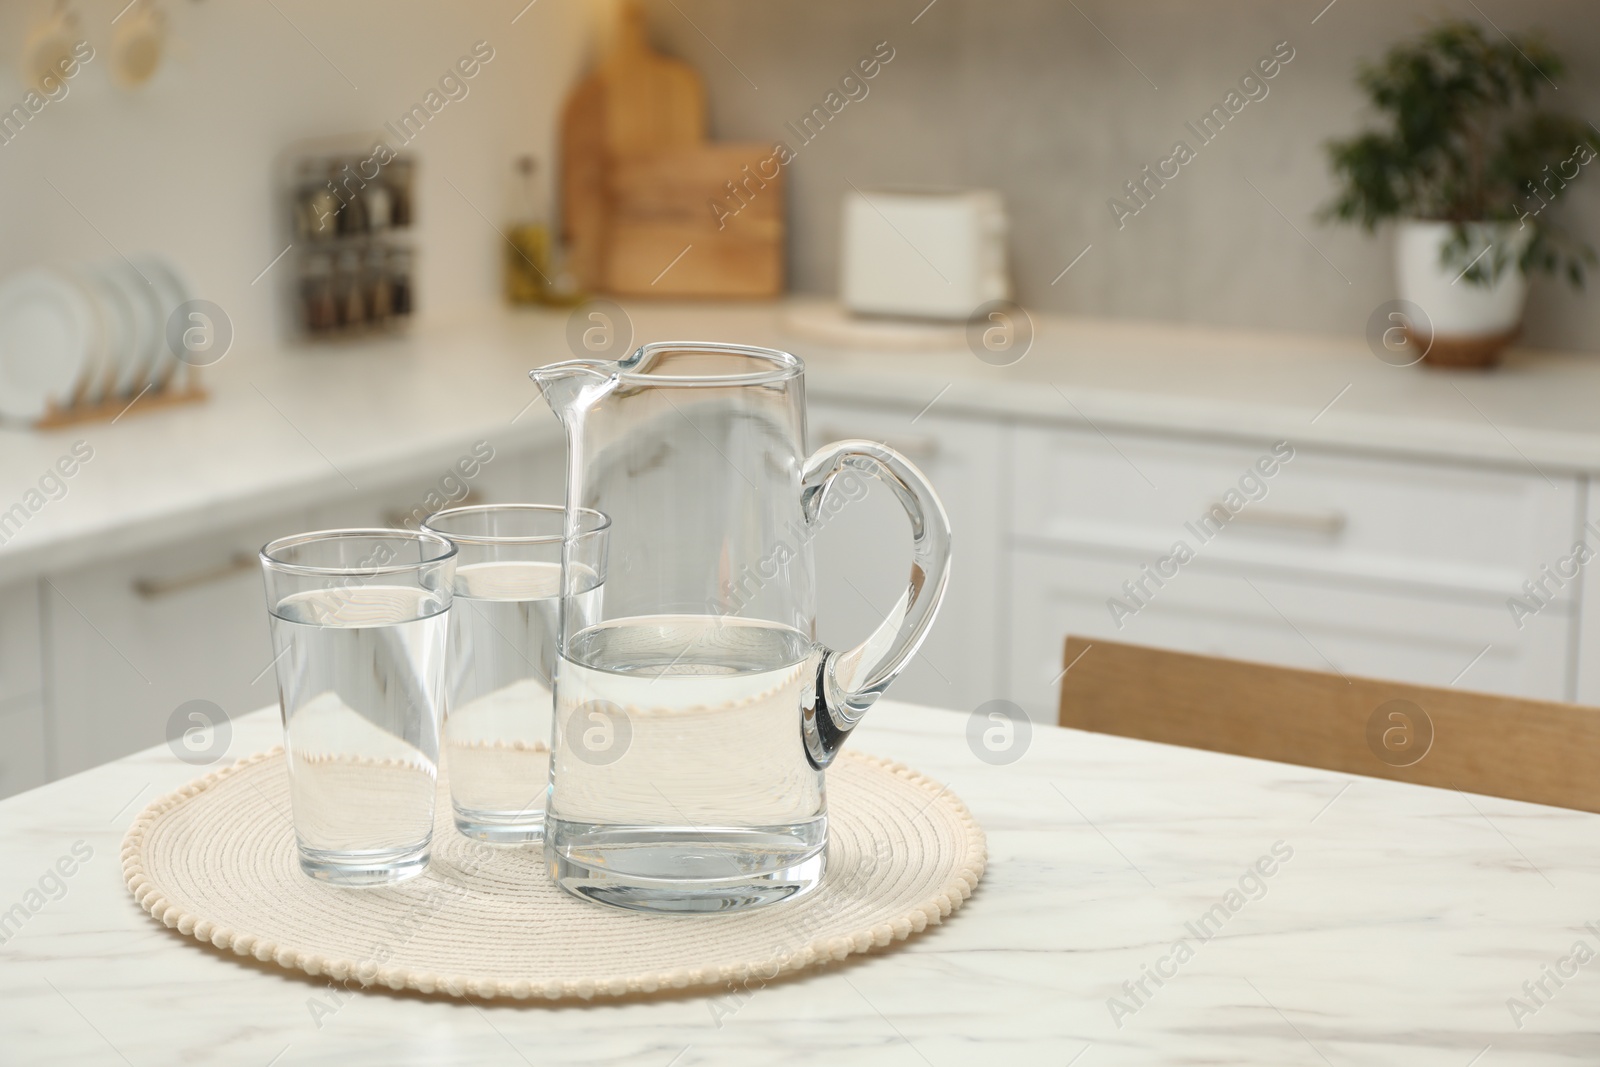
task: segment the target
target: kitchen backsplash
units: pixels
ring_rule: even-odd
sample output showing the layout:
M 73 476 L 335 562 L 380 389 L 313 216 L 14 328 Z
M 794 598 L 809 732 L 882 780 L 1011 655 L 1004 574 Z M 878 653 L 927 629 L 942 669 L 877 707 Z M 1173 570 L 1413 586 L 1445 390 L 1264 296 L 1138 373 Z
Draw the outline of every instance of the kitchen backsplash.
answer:
M 1467 0 L 1436 5 L 1352 0 L 1074 0 L 806 0 L 644 0 L 655 44 L 692 62 L 708 83 L 712 137 L 782 142 L 788 147 L 789 278 L 801 292 L 835 291 L 842 197 L 853 185 L 982 185 L 1002 190 L 1013 221 L 1011 258 L 1019 299 L 1044 310 L 1352 335 L 1393 291 L 1389 241 L 1312 218 L 1331 190 L 1322 144 L 1362 124 L 1353 68 L 1440 13 L 1480 18 Z M 409 113 L 478 41 L 496 56 L 404 145 L 418 159 L 417 298 L 425 316 L 499 303 L 501 247 L 490 221 L 503 222 L 512 158 L 527 152 L 549 159 L 562 99 L 592 55 L 591 31 L 605 0 L 457 3 L 280 0 L 277 5 L 170 4 L 168 57 L 151 83 L 131 93 L 113 87 L 101 54 L 0 149 L 0 184 L 13 208 L 0 214 L 0 271 L 147 252 L 169 255 L 232 319 L 242 347 L 281 332 L 274 261 L 286 242 L 273 217 L 276 154 L 298 139 L 380 128 Z M 1549 0 L 1474 0 L 1505 31 L 1545 28 L 1570 65 L 1551 104 L 1600 122 L 1600 22 L 1587 4 Z M 1582 294 L 1539 279 L 1529 305 L 1526 341 L 1541 346 L 1600 350 L 1600 277 Z M 1600 238 L 1600 172 L 1586 168 L 1557 207 L 1568 226 Z M 73 0 L 89 45 L 104 52 L 123 0 Z M 0 4 L 0 39 L 20 43 L 48 3 Z M 15 55 L 0 55 L 0 78 L 23 94 Z M 1232 92 L 1243 104 L 1223 122 L 1212 117 Z M 1145 189 L 1143 206 L 1126 191 L 1130 181 Z M 1171 164 L 1179 140 L 1194 156 Z
M 781 4 L 723 0 L 646 0 L 656 43 L 694 63 L 708 81 L 713 136 L 784 141 L 796 156 L 789 168 L 791 283 L 800 290 L 830 293 L 836 289 L 841 199 L 851 186 L 978 184 L 1003 191 L 1013 222 L 1012 266 L 1020 301 L 1053 311 L 1357 335 L 1394 289 L 1389 238 L 1318 223 L 1312 215 L 1332 193 L 1323 142 L 1353 133 L 1364 119 L 1353 77 L 1357 63 L 1443 14 L 1489 20 L 1510 33 L 1542 28 L 1570 66 L 1547 103 L 1600 122 L 1600 22 L 1591 5 L 1553 0 L 1482 0 L 1427 4 L 1371 0 L 1074 0 L 819 0 Z M 1540 278 L 1533 287 L 1524 340 L 1541 347 L 1600 350 L 1600 275 L 1579 293 Z M 1600 178 L 1584 174 L 1573 183 L 1560 207 L 1565 224 L 1600 244 Z M 881 42 L 894 56 L 871 81 L 845 76 Z M 1168 165 L 1180 140 L 1193 154 Z M 1144 206 L 1127 191 L 1131 181 L 1144 190 Z

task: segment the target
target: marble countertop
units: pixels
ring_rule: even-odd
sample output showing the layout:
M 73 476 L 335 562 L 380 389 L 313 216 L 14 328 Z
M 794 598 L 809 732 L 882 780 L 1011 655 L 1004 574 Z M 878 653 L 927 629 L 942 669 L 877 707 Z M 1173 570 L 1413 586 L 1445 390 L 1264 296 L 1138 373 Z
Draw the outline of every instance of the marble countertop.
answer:
M 9 916 L 0 947 L 0 1061 L 10 1063 L 170 1065 L 419 1064 L 640 1064 L 657 1067 L 723 1064 L 1022 1065 L 1210 1064 L 1528 1066 L 1600 1062 L 1600 851 L 1600 816 L 1043 726 L 1017 742 L 1015 763 L 991 766 L 968 748 L 966 714 L 883 702 L 853 739 L 860 748 L 902 760 L 942 780 L 968 804 L 989 836 L 990 867 L 972 899 L 947 923 L 887 953 L 857 958 L 728 1000 L 691 996 L 578 1006 L 482 1005 L 385 992 L 338 996 L 319 980 L 211 951 L 151 920 L 125 891 L 118 856 L 121 834 L 144 804 L 203 772 L 159 747 L 0 802 L 0 915 Z M 266 710 L 234 721 L 231 757 L 276 743 L 275 714 Z
M 335 347 L 249 347 L 244 341 L 208 374 L 210 401 L 47 432 L 0 428 L 0 514 L 25 501 L 31 510 L 20 529 L 0 528 L 0 582 L 143 548 L 443 469 L 478 438 L 502 446 L 559 441 L 558 428 L 525 376 L 529 367 L 571 356 L 570 322 L 564 311 L 494 312 L 428 325 L 406 338 Z M 763 344 L 791 349 L 807 359 L 810 396 L 898 407 L 912 420 L 922 410 L 1152 432 L 1262 438 L 1528 469 L 1547 473 L 1600 471 L 1600 355 L 1522 351 L 1493 374 L 1456 374 L 1387 366 L 1361 340 L 1041 316 L 1028 354 L 1013 366 L 987 366 L 963 344 L 915 352 L 810 341 L 786 326 L 795 304 L 696 305 L 639 303 L 626 310 L 633 341 L 689 338 Z M 94 453 L 55 496 L 28 495 L 79 440 Z

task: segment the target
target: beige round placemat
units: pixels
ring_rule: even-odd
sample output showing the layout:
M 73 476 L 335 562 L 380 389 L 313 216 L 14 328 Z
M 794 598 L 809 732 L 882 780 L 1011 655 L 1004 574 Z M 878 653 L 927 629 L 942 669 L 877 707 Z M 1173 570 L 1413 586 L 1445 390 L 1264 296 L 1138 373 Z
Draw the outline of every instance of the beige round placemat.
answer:
M 890 944 L 940 922 L 969 896 L 986 866 L 985 838 L 964 805 L 943 786 L 899 764 L 846 750 L 829 771 L 829 857 L 823 885 L 800 900 L 726 916 L 654 916 L 616 910 L 573 898 L 552 885 L 538 849 L 495 848 L 460 836 L 453 827 L 448 799 L 439 805 L 431 864 L 424 874 L 393 887 L 344 890 L 315 882 L 298 869 L 281 747 L 199 779 L 144 809 L 125 836 L 121 855 L 128 887 L 153 917 L 204 942 L 341 982 L 476 997 L 586 998 L 760 981 Z

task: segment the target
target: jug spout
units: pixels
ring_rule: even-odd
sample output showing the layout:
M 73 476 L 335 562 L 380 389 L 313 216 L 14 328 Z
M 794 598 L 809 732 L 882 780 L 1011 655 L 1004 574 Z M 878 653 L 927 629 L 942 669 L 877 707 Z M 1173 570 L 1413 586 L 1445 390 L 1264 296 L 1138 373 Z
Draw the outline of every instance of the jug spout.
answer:
M 529 374 L 553 412 L 564 423 L 593 404 L 596 399 L 608 392 L 616 378 L 617 363 L 613 361 L 580 359 L 550 364 L 533 370 Z

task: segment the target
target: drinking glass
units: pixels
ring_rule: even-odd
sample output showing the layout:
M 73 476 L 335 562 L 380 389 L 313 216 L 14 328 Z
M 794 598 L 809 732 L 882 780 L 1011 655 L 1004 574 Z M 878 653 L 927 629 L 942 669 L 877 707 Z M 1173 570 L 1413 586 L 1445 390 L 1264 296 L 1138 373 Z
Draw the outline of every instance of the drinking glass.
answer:
M 434 819 L 440 725 L 444 702 L 446 640 L 456 548 L 439 534 L 386 529 L 349 529 L 309 533 L 273 540 L 261 550 L 278 679 L 294 826 L 302 871 L 314 878 L 344 887 L 388 884 L 419 874 L 427 867 Z
M 450 540 L 457 548 L 449 638 L 445 754 L 455 825 L 463 835 L 493 843 L 519 844 L 542 839 L 549 768 L 552 702 L 562 590 L 562 551 L 567 540 L 566 509 L 560 505 L 509 504 L 456 507 L 430 515 L 421 528 Z M 584 625 L 597 618 L 604 576 L 608 520 L 597 511 L 579 509 L 567 546 L 573 557 L 566 610 Z

